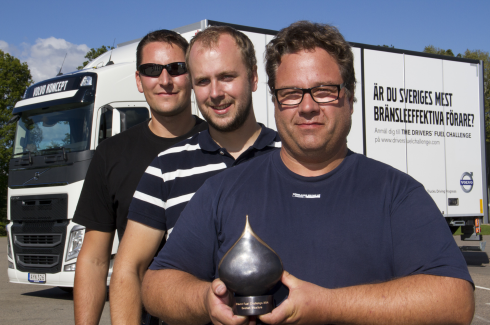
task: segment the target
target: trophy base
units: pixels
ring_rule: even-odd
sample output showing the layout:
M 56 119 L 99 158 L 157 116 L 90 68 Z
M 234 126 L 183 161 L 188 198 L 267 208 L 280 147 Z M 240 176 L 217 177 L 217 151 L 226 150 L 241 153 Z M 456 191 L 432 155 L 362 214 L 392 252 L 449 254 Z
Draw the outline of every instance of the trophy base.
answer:
M 235 315 L 246 316 L 257 315 L 261 315 L 266 314 L 272 311 L 274 307 L 273 304 L 273 295 L 265 295 L 263 296 L 235 296 L 235 302 L 233 311 Z

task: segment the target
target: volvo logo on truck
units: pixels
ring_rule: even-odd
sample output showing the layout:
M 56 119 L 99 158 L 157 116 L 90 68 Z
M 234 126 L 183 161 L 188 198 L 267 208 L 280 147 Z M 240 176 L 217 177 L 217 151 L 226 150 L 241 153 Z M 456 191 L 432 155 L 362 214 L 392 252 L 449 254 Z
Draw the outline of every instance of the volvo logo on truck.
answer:
M 460 180 L 460 184 L 462 189 L 465 193 L 469 193 L 472 190 L 473 186 L 473 177 L 472 179 L 473 173 L 470 173 L 466 172 L 464 173 L 463 173 Z
M 28 180 L 24 183 L 22 184 L 24 185 L 28 183 L 33 180 L 37 181 L 42 174 L 51 169 L 49 168 L 47 169 L 46 169 L 40 172 L 36 172 L 34 173 L 34 177 L 32 177 L 32 178 Z

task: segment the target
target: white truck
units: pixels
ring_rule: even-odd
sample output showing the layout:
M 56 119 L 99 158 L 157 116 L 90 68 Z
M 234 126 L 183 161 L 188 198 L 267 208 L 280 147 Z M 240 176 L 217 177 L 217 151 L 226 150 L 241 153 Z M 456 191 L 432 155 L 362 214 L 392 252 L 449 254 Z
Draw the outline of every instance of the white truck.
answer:
M 134 80 L 136 47 L 139 39 L 121 44 L 91 62 L 82 70 L 37 83 L 27 89 L 24 99 L 17 103 L 13 112 L 18 122 L 14 144 L 14 155 L 10 163 L 8 190 L 8 276 L 10 282 L 57 286 L 68 289 L 73 287 L 77 257 L 84 239 L 84 227 L 71 221 L 80 195 L 85 175 L 97 145 L 101 141 L 149 118 L 149 109 L 143 95 L 137 91 Z M 357 84 L 352 128 L 347 141 L 350 149 L 389 164 L 411 175 L 422 182 L 435 201 L 451 227 L 461 227 L 468 238 L 478 240 L 478 222 L 488 222 L 484 146 L 483 77 L 482 62 L 444 57 L 353 43 Z M 197 23 L 174 29 L 189 40 L 200 30 L 212 25 L 229 25 L 245 32 L 254 44 L 258 60 L 259 85 L 253 99 L 257 121 L 275 129 L 274 106 L 268 90 L 263 58 L 265 46 L 275 35 L 275 31 L 204 20 Z M 112 252 L 117 253 L 117 235 Z M 193 114 L 199 114 L 193 100 Z

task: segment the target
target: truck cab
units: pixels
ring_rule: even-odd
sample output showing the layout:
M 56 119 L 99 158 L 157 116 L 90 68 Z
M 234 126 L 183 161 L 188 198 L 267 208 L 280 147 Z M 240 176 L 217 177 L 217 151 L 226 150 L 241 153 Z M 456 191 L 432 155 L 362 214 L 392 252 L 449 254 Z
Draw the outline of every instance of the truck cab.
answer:
M 135 82 L 136 42 L 104 54 L 83 70 L 63 75 L 37 83 L 27 89 L 23 99 L 15 105 L 13 112 L 17 125 L 13 148 L 13 155 L 9 167 L 8 194 L 8 276 L 10 282 L 42 284 L 63 287 L 73 287 L 77 257 L 83 242 L 85 227 L 75 224 L 72 220 L 83 185 L 85 176 L 97 146 L 106 139 L 148 119 L 151 113 L 143 95 L 138 92 Z M 112 254 L 117 252 L 118 241 L 116 235 Z M 107 278 L 109 283 L 112 267 Z

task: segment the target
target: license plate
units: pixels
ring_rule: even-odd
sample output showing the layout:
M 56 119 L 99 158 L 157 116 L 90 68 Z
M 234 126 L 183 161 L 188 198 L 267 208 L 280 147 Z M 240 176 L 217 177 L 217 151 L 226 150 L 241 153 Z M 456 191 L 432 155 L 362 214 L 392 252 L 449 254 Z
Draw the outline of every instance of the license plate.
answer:
M 42 274 L 28 273 L 28 281 L 34 283 L 46 283 L 46 274 Z

